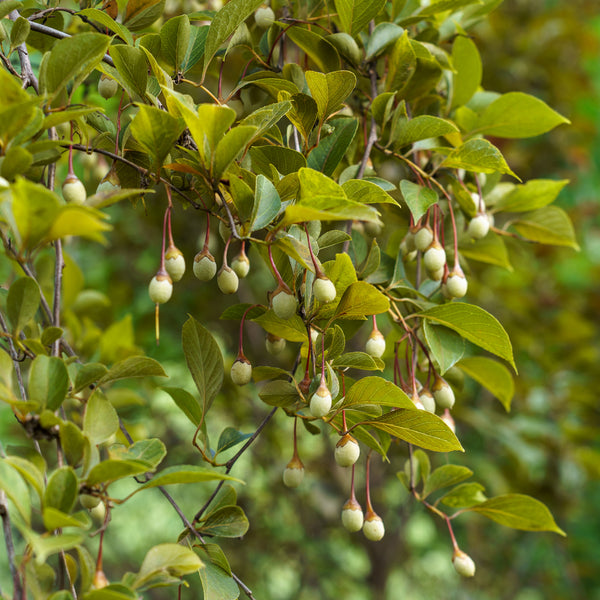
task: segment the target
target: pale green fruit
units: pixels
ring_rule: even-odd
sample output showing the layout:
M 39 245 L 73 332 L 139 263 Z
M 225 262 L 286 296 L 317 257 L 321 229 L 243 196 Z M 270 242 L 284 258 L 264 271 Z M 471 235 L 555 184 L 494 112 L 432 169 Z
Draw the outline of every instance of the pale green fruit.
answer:
M 451 409 L 455 402 L 454 392 L 448 383 L 442 377 L 437 377 L 433 385 L 432 390 L 437 406 L 444 409 Z
M 174 246 L 170 246 L 165 254 L 165 268 L 174 282 L 180 281 L 183 276 L 186 267 L 185 263 L 185 259 L 181 251 Z
M 211 253 L 207 250 L 197 253 L 194 259 L 193 270 L 195 276 L 201 281 L 209 281 L 215 276 L 217 269 L 216 261 Z
M 444 248 L 437 241 L 433 241 L 425 251 L 423 259 L 426 269 L 430 272 L 435 272 L 442 268 L 446 262 L 446 254 Z
M 231 368 L 230 375 L 233 382 L 237 385 L 242 386 L 247 384 L 251 381 L 252 377 L 252 365 L 247 359 L 243 358 L 238 358 L 233 364 Z
M 79 497 L 80 504 L 85 508 L 89 510 L 94 509 L 100 502 L 100 498 L 94 495 L 82 493 Z
M 266 29 L 270 27 L 273 23 L 275 19 L 275 15 L 273 10 L 269 7 L 259 7 L 254 14 L 254 18 L 256 23 L 258 27 L 262 29 Z
M 281 353 L 285 349 L 286 345 L 286 340 L 282 338 L 269 333 L 268 333 L 266 337 L 266 348 L 269 353 L 273 355 L 277 355 Z
M 362 529 L 364 522 L 364 515 L 360 505 L 355 499 L 350 499 L 344 504 L 341 515 L 342 523 L 346 530 L 350 532 L 356 532 Z
M 304 466 L 300 460 L 296 455 L 287 465 L 283 473 L 283 481 L 286 486 L 292 488 L 296 488 L 302 483 L 304 476 Z
M 235 293 L 238 289 L 239 285 L 239 279 L 236 273 L 229 267 L 224 265 L 220 270 L 217 276 L 217 281 L 219 289 L 225 294 L 231 294 Z
M 98 91 L 103 98 L 108 99 L 113 97 L 117 92 L 119 85 L 117 81 L 109 77 L 102 75 L 99 81 L 98 86 Z
M 459 549 L 455 549 L 452 560 L 455 569 L 457 573 L 464 577 L 473 577 L 476 571 L 476 567 L 474 562 L 471 557 Z
M 271 305 L 273 310 L 278 317 L 285 320 L 292 318 L 296 314 L 297 306 L 297 301 L 294 295 L 280 288 L 271 298 Z
M 434 397 L 429 390 L 424 389 L 419 395 L 419 399 L 425 410 L 431 413 L 435 413 L 436 405 Z
M 104 521 L 106 513 L 106 505 L 102 502 L 95 506 L 94 508 L 90 509 L 90 513 L 93 519 L 100 522 Z
M 366 538 L 372 541 L 378 541 L 382 539 L 385 533 L 385 528 L 382 519 L 377 515 L 373 512 L 370 513 L 372 514 L 368 514 L 365 520 L 362 528 L 364 534 Z
M 323 277 L 318 277 L 314 280 L 313 287 L 313 295 L 318 302 L 325 303 L 329 303 L 335 299 L 337 294 L 335 286 L 329 278 Z
M 441 418 L 453 433 L 456 433 L 456 428 L 454 420 L 448 410 L 447 410 L 442 414 Z
M 332 397 L 330 391 L 325 383 L 321 383 L 316 392 L 312 396 L 310 402 L 310 411 L 313 416 L 318 418 L 326 415 L 330 411 L 332 404 Z
M 373 357 L 377 358 L 381 358 L 385 351 L 386 346 L 385 339 L 382 333 L 378 330 L 373 330 L 369 337 L 365 346 L 366 353 Z
M 443 277 L 444 273 L 444 268 L 442 267 L 434 271 L 428 271 L 429 278 L 433 281 L 441 281 Z
M 429 226 L 424 226 L 419 229 L 414 236 L 414 242 L 416 247 L 419 251 L 424 252 L 428 249 L 432 242 L 434 237 L 433 232 Z
M 239 278 L 244 278 L 248 275 L 250 268 L 250 262 L 248 258 L 245 253 L 241 252 L 232 260 L 231 266 Z
M 149 295 L 152 302 L 156 304 L 162 304 L 167 302 L 171 298 L 173 290 L 172 280 L 166 272 L 162 273 L 158 272 L 152 279 L 149 285 Z
M 490 226 L 490 221 L 486 213 L 479 213 L 470 221 L 467 230 L 468 235 L 475 240 L 484 238 L 487 234 L 489 230 Z
M 360 447 L 356 440 L 351 435 L 347 434 L 340 439 L 336 445 L 334 455 L 337 464 L 342 467 L 349 467 L 356 463 L 360 455 Z
M 446 281 L 446 293 L 452 298 L 461 298 L 465 296 L 468 288 L 468 282 L 462 270 L 453 270 L 448 277 Z
M 84 184 L 73 174 L 69 174 L 66 178 L 62 186 L 62 190 L 63 196 L 66 202 L 74 204 L 82 204 L 86 201 L 87 193 Z

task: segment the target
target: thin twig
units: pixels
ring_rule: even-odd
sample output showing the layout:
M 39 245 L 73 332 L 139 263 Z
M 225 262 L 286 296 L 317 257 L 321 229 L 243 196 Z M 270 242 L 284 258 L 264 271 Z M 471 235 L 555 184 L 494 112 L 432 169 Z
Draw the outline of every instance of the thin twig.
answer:
M 127 165 L 146 177 L 153 179 L 154 175 L 150 170 L 135 163 L 115 153 L 99 148 L 90 148 L 81 144 L 72 143 L 69 141 L 65 141 L 60 143 L 77 150 L 88 153 L 92 152 L 103 155 Z M 194 209 L 207 210 L 190 198 L 179 189 L 166 179 L 159 177 L 159 181 L 166 185 L 189 203 Z
M 21 370 L 18 354 L 11 336 L 8 336 L 9 351 L 17 377 L 18 386 L 22 401 L 26 403 L 27 398 L 23 380 Z M 9 332 L 7 324 L 2 313 L 0 311 L 0 326 L 4 332 L 8 334 Z
M 18 53 L 21 66 L 21 74 L 20 76 L 23 82 L 23 88 L 25 89 L 31 85 L 37 94 L 39 91 L 38 81 L 32 69 L 26 44 L 23 41 L 17 48 Z M 15 8 L 9 15 L 9 19 L 14 22 L 21 16 Z
M 242 240 L 238 233 L 234 221 L 233 216 L 221 191 L 217 188 L 216 192 L 218 195 L 223 205 L 227 215 L 232 235 L 235 239 Z
M 14 545 L 12 535 L 12 531 L 8 509 L 6 493 L 2 490 L 0 490 L 0 517 L 2 518 L 3 530 L 7 551 L 7 555 L 10 569 L 13 580 L 13 598 L 17 599 L 21 597 L 21 583 L 16 565 L 16 561 Z
M 59 328 L 60 326 L 60 314 L 62 287 L 62 282 L 63 270 L 65 265 L 63 260 L 62 243 L 60 239 L 55 240 L 55 262 L 54 285 L 53 312 L 53 326 Z M 60 338 L 52 343 L 52 356 L 60 356 Z

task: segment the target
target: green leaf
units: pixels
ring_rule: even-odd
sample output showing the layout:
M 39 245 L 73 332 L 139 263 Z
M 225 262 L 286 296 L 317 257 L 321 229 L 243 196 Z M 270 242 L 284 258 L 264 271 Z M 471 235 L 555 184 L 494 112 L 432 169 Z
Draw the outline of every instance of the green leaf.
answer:
M 466 244 L 461 244 L 459 248 L 460 253 L 465 257 L 474 260 L 503 267 L 511 271 L 513 270 L 509 260 L 508 252 L 505 244 L 502 238 L 498 235 L 491 232 L 482 239 Z
M 139 572 L 135 580 L 132 585 L 136 590 L 149 584 L 152 579 L 158 576 L 165 575 L 178 578 L 188 574 L 196 572 L 203 567 L 203 563 L 193 550 L 179 544 L 171 543 L 166 543 L 155 546 L 148 551 L 143 561 Z
M 18 175 L 26 173 L 33 162 L 33 155 L 27 150 L 21 146 L 11 146 L 6 152 L 0 167 L 0 173 L 6 180 L 12 180 Z
M 111 38 L 105 35 L 97 33 L 80 33 L 76 36 L 62 39 L 54 44 L 40 74 L 40 87 L 42 92 L 49 94 L 54 98 L 74 79 L 72 86 L 73 90 L 77 89 L 80 83 L 84 81 L 100 62 L 104 56 L 111 42 Z
M 69 467 L 60 467 L 53 472 L 48 481 L 44 496 L 44 508 L 52 507 L 66 514 L 70 513 L 74 506 L 78 495 L 78 478 L 73 468 Z
M 172 147 L 179 137 L 184 128 L 182 122 L 165 111 L 152 106 L 144 105 L 139 105 L 139 109 L 130 126 L 130 132 L 152 158 L 155 170 L 158 171 Z
M 267 178 L 262 175 L 256 176 L 254 204 L 248 227 L 249 232 L 259 230 L 267 226 L 277 215 L 281 208 L 281 200 L 275 187 Z
M 358 120 L 353 118 L 341 118 L 329 121 L 329 124 L 334 127 L 334 131 L 326 137 L 321 139 L 320 143 L 309 154 L 307 158 L 307 166 L 315 170 L 320 171 L 327 175 L 331 176 L 346 153 L 356 133 L 358 126 Z
M 272 381 L 265 384 L 260 390 L 259 395 L 262 401 L 271 406 L 276 406 L 286 408 L 290 408 L 296 405 L 301 399 L 299 393 L 294 384 L 286 381 Z
M 402 36 L 404 29 L 393 23 L 382 22 L 377 24 L 373 32 L 369 37 L 366 47 L 366 60 L 369 61 Z
M 120 76 L 124 88 L 132 98 L 138 97 L 145 99 L 148 80 L 148 73 L 146 56 L 142 49 L 124 45 L 115 45 L 111 47 L 111 57 Z
M 511 403 L 514 393 L 514 383 L 513 378 L 509 370 L 503 365 L 491 359 L 484 357 L 469 357 L 461 360 L 457 366 L 462 370 L 470 377 L 479 383 L 493 394 L 502 404 L 507 412 L 510 411 Z
M 559 208 L 554 206 L 546 206 L 535 211 L 525 214 L 518 220 L 512 222 L 512 225 L 517 232 L 525 238 L 529 240 L 541 243 L 562 246 L 567 246 L 579 250 L 579 246 L 576 241 L 574 229 L 571 221 L 566 212 Z
M 181 15 L 170 19 L 163 25 L 160 31 L 161 49 L 161 53 L 163 57 L 169 64 L 172 67 L 174 76 L 181 71 L 188 47 L 190 39 L 190 33 L 191 27 L 189 19 L 187 15 Z
M 351 179 L 344 182 L 342 187 L 348 198 L 351 200 L 368 204 L 379 203 L 383 203 L 398 204 L 396 200 L 377 184 L 363 179 Z M 324 246 L 319 245 L 320 249 Z
M 286 29 L 286 35 L 301 49 L 305 52 L 308 56 L 322 72 L 327 73 L 336 71 L 340 69 L 340 60 L 339 55 L 335 47 L 324 38 L 319 35 L 300 26 L 293 26 Z
M 481 59 L 476 45 L 469 37 L 462 35 L 458 35 L 455 40 L 452 49 L 452 64 L 455 70 L 452 79 L 452 108 L 465 105 L 471 98 L 480 86 L 482 77 L 482 66 Z
M 346 290 L 341 298 L 336 310 L 336 318 L 351 319 L 363 319 L 367 316 L 383 313 L 389 310 L 389 299 L 372 285 L 363 281 L 358 281 L 350 285 Z
M 107 367 L 100 363 L 90 363 L 81 365 L 76 375 L 74 392 L 77 393 L 83 389 L 100 380 L 108 371 Z
M 87 402 L 83 423 L 83 430 L 93 444 L 99 444 L 108 440 L 115 434 L 119 427 L 119 421 L 118 416 L 114 408 L 101 392 L 97 390 L 90 396 Z
M 267 332 L 292 342 L 307 342 L 307 337 L 306 328 L 301 318 L 296 315 L 289 319 L 281 319 L 271 310 L 251 320 L 257 323 Z
M 232 0 L 220 9 L 211 22 L 206 41 L 205 48 L 204 66 L 203 70 L 202 79 L 205 77 L 209 64 L 219 48 L 223 43 L 237 28 L 246 19 L 262 4 L 262 0 Z
M 485 488 L 480 484 L 475 482 L 458 485 L 439 499 L 445 505 L 455 508 L 468 508 L 486 501 L 487 498 L 483 492 Z
M 448 120 L 428 115 L 421 115 L 411 119 L 403 118 L 397 120 L 394 125 L 390 138 L 395 148 L 399 149 L 403 147 L 418 141 L 458 132 L 459 130 L 455 124 Z
M 319 118 L 323 121 L 330 115 L 340 109 L 346 99 L 352 92 L 356 86 L 357 80 L 353 72 L 343 70 L 325 73 L 318 72 L 309 70 L 305 72 L 306 82 L 317 105 L 317 110 Z
M 328 221 L 343 221 L 356 219 L 371 222 L 379 223 L 379 213 L 375 208 L 355 202 L 341 198 L 326 196 L 317 196 L 309 200 L 303 200 L 287 207 L 282 221 L 280 224 L 282 227 L 291 224 L 317 220 Z
M 134 459 L 145 462 L 147 464 L 155 468 L 161 463 L 167 452 L 164 444 L 159 438 L 151 438 L 137 441 L 132 444 L 122 453 L 122 457 Z
M 208 535 L 220 537 L 229 537 L 231 538 L 243 536 L 247 531 L 249 527 L 249 522 L 241 507 L 237 506 L 225 506 L 211 513 L 206 520 L 201 523 L 198 529 L 203 535 Z
M 287 115 L 292 124 L 296 127 L 307 143 L 312 130 L 317 119 L 317 105 L 314 99 L 306 94 L 298 93 L 290 96 L 292 108 Z
M 335 0 L 335 7 L 342 25 L 344 31 L 356 37 L 367 25 L 370 21 L 376 17 L 383 8 L 385 4 L 385 0 Z
M 91 590 L 87 591 L 83 596 L 83 600 L 137 600 L 139 597 L 131 588 L 118 583 L 116 584 L 113 583 L 103 588 Z
M 252 140 L 255 141 L 279 122 L 291 109 L 292 103 L 288 101 L 282 101 L 265 106 L 258 109 L 240 121 L 240 125 L 248 126 L 252 126 L 257 128 Z
M 349 390 L 340 408 L 346 408 L 359 405 L 375 404 L 376 405 L 415 410 L 415 406 L 409 397 L 397 386 L 391 382 L 380 377 L 372 376 L 362 378 L 353 385 Z
M 18 334 L 36 314 L 39 306 L 41 297 L 39 287 L 37 283 L 34 279 L 27 277 L 22 277 L 13 282 L 9 289 L 7 299 L 7 315 L 12 326 L 12 330 L 14 334 Z
M 204 55 L 206 41 L 208 34 L 209 26 L 193 26 L 190 30 L 190 41 L 181 66 L 181 71 L 184 73 L 191 69 Z
M 219 181 L 225 172 L 234 161 L 238 159 L 247 146 L 251 141 L 256 131 L 256 127 L 246 126 L 237 126 L 227 132 L 217 145 L 212 176 L 214 181 Z
M 162 377 L 168 377 L 159 362 L 152 358 L 141 356 L 132 356 L 117 362 L 108 370 L 108 372 L 99 379 L 98 385 L 104 385 L 119 380 L 130 378 L 149 377 L 153 376 Z
M 507 494 L 492 498 L 482 503 L 472 507 L 468 510 L 479 513 L 504 526 L 527 531 L 551 531 L 566 537 L 565 532 L 557 526 L 551 513 L 543 503 L 529 496 L 520 494 Z
M 163 387 L 162 389 L 170 395 L 175 403 L 194 425 L 196 426 L 200 425 L 202 418 L 202 412 L 197 400 L 190 393 L 183 389 L 171 387 Z
M 137 31 L 145 29 L 164 14 L 165 0 L 128 0 L 126 6 L 126 11 L 123 22 L 130 31 Z
M 492 173 L 496 172 L 508 174 L 519 179 L 512 171 L 509 167 L 500 151 L 487 140 L 479 138 L 475 138 L 469 140 L 460 146 L 452 150 L 448 156 L 443 161 L 441 166 L 448 168 L 464 169 L 468 171 L 483 173 Z
M 10 34 L 11 50 L 16 48 L 20 45 L 25 42 L 31 30 L 31 27 L 29 21 L 23 17 L 19 16 L 14 22 Z
M 530 211 L 541 208 L 553 202 L 565 185 L 569 183 L 569 180 L 561 180 L 557 181 L 545 179 L 528 180 L 529 181 L 522 185 L 515 186 L 511 191 L 494 204 L 494 211 L 522 212 L 526 211 Z
M 437 490 L 457 484 L 469 478 L 473 475 L 472 471 L 466 467 L 462 466 L 447 464 L 435 469 L 427 479 L 420 497 L 424 499 L 429 495 Z
M 77 14 L 84 16 L 102 25 L 107 28 L 112 32 L 116 34 L 124 41 L 131 46 L 133 45 L 133 38 L 129 30 L 125 27 L 118 23 L 105 12 L 101 10 L 93 8 L 88 8 L 78 12 Z M 114 60 L 113 50 L 119 45 L 114 45 L 111 49 L 111 56 Z
M 92 524 L 91 519 L 85 512 L 81 511 L 73 515 L 67 514 L 53 507 L 45 507 L 42 514 L 45 529 L 50 532 L 65 527 L 76 527 L 86 530 L 90 528 Z
M 86 440 L 80 428 L 69 420 L 65 422 L 61 423 L 59 433 L 61 446 L 68 464 L 75 467 L 80 463 L 83 457 Z
M 179 465 L 164 469 L 158 473 L 149 481 L 138 488 L 134 493 L 136 493 L 144 489 L 167 485 L 195 483 L 201 482 L 227 480 L 242 483 L 239 479 L 218 472 L 213 469 L 208 469 L 194 465 Z
M 262 174 L 267 177 L 272 177 L 271 165 L 275 167 L 280 174 L 285 175 L 297 172 L 302 168 L 306 168 L 306 159 L 301 153 L 289 148 L 274 146 L 254 146 L 249 150 L 252 161 L 252 165 L 256 174 Z
M 86 480 L 87 485 L 92 486 L 101 483 L 107 485 L 112 482 L 120 479 L 145 473 L 152 470 L 148 462 L 143 460 L 128 459 L 130 460 L 108 459 L 99 463 L 92 468 L 89 473 Z
M 217 445 L 216 454 L 223 452 L 252 437 L 252 434 L 244 434 L 231 427 L 226 427 L 221 433 Z
M 21 0 L 4 0 L 0 5 L 0 19 L 2 19 L 8 15 L 14 10 L 23 7 Z
M 112 230 L 111 226 L 104 222 L 109 216 L 88 206 L 75 205 L 71 204 L 66 206 L 61 207 L 46 236 L 45 241 L 51 241 L 70 236 L 79 236 L 88 238 L 101 243 L 105 242 L 102 232 Z
M 404 199 L 416 223 L 427 211 L 429 207 L 438 202 L 438 198 L 437 194 L 434 190 L 411 182 L 407 180 L 402 180 L 399 185 L 401 191 Z
M 64 363 L 60 358 L 38 355 L 31 364 L 29 375 L 29 399 L 34 402 L 38 402 L 41 407 L 54 411 L 59 408 L 66 396 L 70 383 L 66 367 Z
M 425 449 L 440 452 L 445 452 L 457 450 L 464 451 L 457 437 L 441 418 L 429 412 L 422 410 L 400 408 L 372 420 L 363 421 L 363 424 L 384 431 L 393 436 Z
M 35 464 L 29 460 L 16 456 L 9 456 L 4 459 L 4 461 L 18 471 L 25 480 L 27 482 L 34 488 L 41 500 L 43 496 L 43 492 L 45 485 L 43 474 Z
M 31 524 L 31 502 L 30 493 L 26 483 L 18 470 L 5 459 L 0 458 L 0 490 L 3 490 L 8 498 L 13 502 L 20 515 L 28 526 Z
M 388 63 L 388 74 L 386 78 L 386 91 L 396 91 L 402 89 L 411 78 L 415 72 L 417 67 L 417 60 L 416 55 L 408 35 L 408 31 L 404 31 L 401 37 L 397 39 L 389 56 Z
M 200 570 L 199 574 L 202 585 L 205 600 L 238 600 L 240 593 L 238 585 L 228 572 L 224 569 L 216 562 L 210 562 L 205 559 L 205 563 L 204 568 Z M 208 544 L 203 547 L 215 546 L 217 548 L 219 547 L 213 544 Z M 209 559 L 213 555 L 206 555 Z
M 375 358 L 364 352 L 349 352 L 336 357 L 332 364 L 333 368 L 341 369 L 352 368 L 363 370 L 378 370 L 383 371 L 385 364 L 380 358 Z
M 478 120 L 477 132 L 492 136 L 504 138 L 524 138 L 537 136 L 547 132 L 561 124 L 570 124 L 570 121 L 552 109 L 544 102 L 533 96 L 520 92 L 510 92 L 501 96 L 486 107 Z
M 516 370 L 511 343 L 507 333 L 497 319 L 480 307 L 460 302 L 455 302 L 433 307 L 417 316 L 428 319 L 452 329 L 467 340 L 507 361 Z
M 465 344 L 463 338 L 453 330 L 431 324 L 428 320 L 423 321 L 423 331 L 430 353 L 437 362 L 439 366 L 440 375 L 442 375 L 458 362 L 462 358 L 465 348 Z
M 27 541 L 31 546 L 36 557 L 36 565 L 43 565 L 49 556 L 56 553 L 69 550 L 81 544 L 84 538 L 83 534 L 59 534 L 46 537 L 30 532 L 27 536 Z
M 183 349 L 187 364 L 193 379 L 199 392 L 202 415 L 206 414 L 221 387 L 224 375 L 224 370 L 222 354 L 211 333 L 190 315 L 183 327 L 182 336 Z
M 17 230 L 17 244 L 25 249 L 31 249 L 38 245 L 44 238 L 61 210 L 61 204 L 57 195 L 42 185 L 34 183 L 19 177 L 11 187 L 12 197 L 12 212 Z

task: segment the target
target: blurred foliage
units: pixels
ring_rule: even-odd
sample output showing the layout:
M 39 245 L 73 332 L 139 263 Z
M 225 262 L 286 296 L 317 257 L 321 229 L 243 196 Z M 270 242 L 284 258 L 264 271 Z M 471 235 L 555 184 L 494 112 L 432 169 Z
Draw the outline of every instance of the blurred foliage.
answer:
M 500 92 L 517 89 L 538 96 L 572 120 L 573 125 L 529 141 L 502 141 L 501 147 L 514 171 L 525 179 L 546 177 L 573 180 L 558 200 L 574 221 L 582 252 L 544 247 L 510 246 L 514 271 L 485 267 L 471 279 L 470 293 L 505 325 L 513 341 L 519 373 L 512 415 L 505 415 L 497 401 L 475 386 L 467 386 L 468 400 L 456 408 L 456 422 L 473 466 L 490 495 L 520 490 L 546 502 L 569 537 L 563 539 L 548 533 L 534 535 L 502 528 L 474 515 L 460 521 L 456 535 L 478 564 L 477 578 L 461 581 L 452 568 L 447 532 L 409 498 L 403 486 L 374 465 L 374 500 L 386 524 L 387 536 L 378 545 L 348 534 L 339 524 L 340 499 L 347 493 L 349 475 L 333 467 L 333 439 L 302 432 L 299 443 L 308 476 L 300 490 L 285 489 L 280 475 L 291 454 L 291 422 L 278 414 L 259 441 L 236 466 L 235 475 L 250 482 L 246 489 L 239 489 L 239 500 L 252 524 L 244 539 L 222 543 L 233 569 L 261 600 L 306 600 L 315 598 L 357 600 L 409 598 L 413 600 L 468 598 L 479 600 L 542 600 L 548 598 L 600 599 L 600 510 L 600 445 L 597 434 L 600 422 L 597 397 L 600 329 L 600 216 L 597 195 L 600 184 L 600 65 L 598 57 L 600 28 L 595 1 L 506 0 L 474 34 L 484 63 L 483 87 Z M 147 302 L 146 282 L 155 265 L 163 218 L 140 203 L 136 207 L 116 205 L 110 209 L 113 226 L 110 253 L 100 256 L 97 249 L 75 243 L 67 251 L 77 257 L 86 289 L 103 291 L 110 301 L 97 297 L 97 324 L 120 323 L 114 339 L 144 347 L 163 364 L 175 385 L 193 390 L 193 383 L 181 361 L 180 332 L 188 314 L 214 320 L 233 299 L 216 299 L 208 287 L 183 282 L 177 305 L 161 310 L 161 346 L 153 348 L 154 316 Z M 166 501 L 155 491 L 116 510 L 106 538 L 105 571 L 115 564 L 133 570 L 150 544 L 168 541 L 164 535 L 180 526 L 174 512 L 165 510 Z M 200 462 L 190 442 L 194 430 L 160 390 L 120 387 L 123 413 L 135 438 L 157 436 L 169 447 L 171 464 Z M 226 426 L 252 429 L 266 413 L 264 404 L 227 380 L 213 411 L 213 436 Z M 173 224 L 179 249 L 192 257 L 201 245 L 197 222 L 176 213 Z M 261 330 L 248 326 L 248 355 L 253 361 L 283 365 L 291 359 L 291 350 L 278 359 L 267 358 Z M 246 291 L 240 289 L 239 302 L 264 301 L 268 284 L 253 276 Z M 223 351 L 236 345 L 237 325 L 223 320 L 215 333 Z M 108 165 L 77 165 L 75 169 L 92 191 Z M 175 491 L 174 496 L 188 514 L 206 499 Z M 10 446 L 17 426 L 7 419 L 0 421 L 0 441 Z M 124 340 L 122 324 L 130 314 L 137 339 Z M 143 512 L 146 525 L 141 532 L 130 517 Z M 172 598 L 173 591 L 152 590 L 153 599 Z M 8 580 L 2 554 L 0 558 L 0 585 Z M 202 596 L 198 584 L 186 593 Z M 39 272 L 43 271 L 44 255 L 39 256 Z M 253 266 L 263 263 L 250 253 Z M 405 453 L 398 447 L 395 463 Z M 0 264 L 0 280 L 7 270 Z

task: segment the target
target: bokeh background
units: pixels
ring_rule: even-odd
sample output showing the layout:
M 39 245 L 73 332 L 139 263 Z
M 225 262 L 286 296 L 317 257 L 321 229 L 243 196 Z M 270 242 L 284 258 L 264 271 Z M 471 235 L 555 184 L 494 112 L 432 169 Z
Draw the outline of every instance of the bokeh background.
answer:
M 458 543 L 477 561 L 477 577 L 462 581 L 452 568 L 448 531 L 408 497 L 396 474 L 404 465 L 404 449 L 393 450 L 390 464 L 373 461 L 374 505 L 386 523 L 386 537 L 377 545 L 343 530 L 338 516 L 349 489 L 348 475 L 333 464 L 333 438 L 302 433 L 298 444 L 308 475 L 299 490 L 286 489 L 280 475 L 291 454 L 291 421 L 278 413 L 256 444 L 237 464 L 233 474 L 247 481 L 237 492 L 252 525 L 245 538 L 222 543 L 233 569 L 260 600 L 343 599 L 347 600 L 446 599 L 503 600 L 600 599 L 600 415 L 598 402 L 600 351 L 600 168 L 600 7 L 593 0 L 505 0 L 487 21 L 472 31 L 484 64 L 483 87 L 499 92 L 522 91 L 537 95 L 572 121 L 572 125 L 531 140 L 501 142 L 511 168 L 522 178 L 571 179 L 557 201 L 572 217 L 581 250 L 511 245 L 512 272 L 491 266 L 474 269 L 469 294 L 503 322 L 513 341 L 519 373 L 512 413 L 506 414 L 498 402 L 477 387 L 466 385 L 456 410 L 457 429 L 468 455 L 451 458 L 472 468 L 489 495 L 512 492 L 529 493 L 545 502 L 568 537 L 512 531 L 472 514 L 456 520 Z M 161 310 L 161 347 L 153 345 L 153 311 L 146 297 L 147 282 L 158 266 L 162 204 L 151 199 L 147 205 L 116 205 L 110 209 L 114 228 L 108 248 L 72 245 L 69 250 L 81 268 L 66 288 L 66 302 L 83 327 L 91 346 L 102 336 L 102 354 L 115 359 L 141 348 L 164 363 L 173 384 L 193 390 L 181 353 L 180 332 L 188 313 L 211 325 L 230 365 L 235 347 L 236 324 L 217 320 L 224 307 L 238 300 L 222 298 L 214 285 L 200 285 L 188 271 L 173 300 Z M 115 509 L 105 540 L 105 572 L 116 579 L 126 570 L 137 570 L 149 545 L 173 540 L 181 530 L 180 521 L 158 491 L 152 490 Z M 148 383 L 141 387 L 121 387 L 111 392 L 111 400 L 120 408 L 134 437 L 157 436 L 171 449 L 165 463 L 200 463 L 190 441 L 194 430 L 165 393 Z M 208 422 L 213 438 L 227 425 L 250 433 L 268 411 L 254 393 L 226 383 Z M 203 237 L 204 221 L 195 213 L 177 210 L 173 222 L 176 241 L 190 263 Z M 246 351 L 255 364 L 291 365 L 292 349 L 275 359 L 266 356 L 262 333 L 250 324 Z M 239 301 L 264 300 L 269 285 L 266 271 L 251 250 L 254 273 L 262 268 L 266 277 L 255 276 L 239 291 Z M 208 484 L 172 492 L 188 515 L 192 515 L 213 490 Z M 4 446 L 23 443 L 7 409 L 0 407 L 0 438 Z M 77 165 L 91 192 L 108 166 Z M 5 553 L 0 551 L 0 586 L 9 587 Z M 182 592 L 184 598 L 202 598 L 199 583 L 190 578 L 191 588 Z M 175 590 L 171 588 L 152 591 L 152 599 L 175 598 Z M 123 481 L 114 496 L 124 495 L 132 485 Z M 365 343 L 367 328 L 356 335 L 356 344 Z M 43 274 L 43 256 L 37 268 Z

